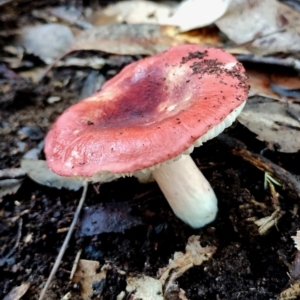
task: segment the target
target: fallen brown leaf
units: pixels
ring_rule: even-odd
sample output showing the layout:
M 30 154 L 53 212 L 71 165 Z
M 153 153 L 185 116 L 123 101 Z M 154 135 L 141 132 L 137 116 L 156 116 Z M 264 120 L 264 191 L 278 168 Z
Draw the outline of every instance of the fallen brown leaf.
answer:
M 138 277 L 128 276 L 126 281 L 127 281 L 126 291 L 130 293 L 130 300 L 164 300 L 162 288 L 162 283 L 157 279 L 147 276 L 142 276 Z
M 249 83 L 250 87 L 249 96 L 261 96 L 274 99 L 281 100 L 279 99 L 283 98 L 274 92 L 273 92 L 270 86 L 270 73 L 266 71 L 259 70 L 253 69 L 247 69 L 247 73 L 249 77 Z
M 166 21 L 173 11 L 172 5 L 167 3 L 156 3 L 152 1 L 137 0 L 135 1 L 121 1 L 109 5 L 100 11 L 96 11 L 90 19 L 94 25 L 99 25 L 119 23 L 138 24 L 166 24 Z
M 183 0 L 179 5 L 175 11 L 173 16 L 166 20 L 167 24 L 178 26 L 180 29 L 180 31 L 186 31 L 206 26 L 212 24 L 223 15 L 226 11 L 228 7 L 231 0 L 217 0 L 203 1 L 187 0 Z
M 169 264 L 167 267 L 159 269 L 158 275 L 163 285 L 164 285 L 169 277 L 174 281 L 185 272 L 189 269 L 195 265 L 198 266 L 202 264 L 205 261 L 209 260 L 217 249 L 214 247 L 202 247 L 199 242 L 200 236 L 192 235 L 188 240 L 186 247 L 186 253 L 180 252 L 174 252 L 174 258 L 169 260 Z
M 291 99 L 296 98 L 300 98 L 300 79 L 296 72 L 285 72 L 281 70 L 273 71 L 268 68 L 256 68 L 256 69 L 248 67 L 247 69 L 247 73 L 249 77 L 249 83 L 251 88 L 248 96 L 254 96 L 256 95 L 274 99 L 286 101 L 286 97 Z
M 71 190 L 79 190 L 83 185 L 83 180 L 73 177 L 66 177 L 60 176 L 52 172 L 47 166 L 46 161 L 42 160 L 21 159 L 21 167 L 26 174 L 33 180 L 38 183 L 42 185 L 54 187 L 58 189 L 65 188 Z
M 271 83 L 271 89 L 278 94 L 284 97 L 295 98 L 300 98 L 300 79 L 298 75 L 292 75 L 281 72 L 280 73 L 272 74 L 270 79 Z
M 164 32 L 164 28 L 161 26 L 153 24 L 114 24 L 110 25 L 105 25 L 94 27 L 85 31 L 77 37 L 69 52 L 81 50 L 96 50 L 121 55 L 152 55 L 165 50 L 174 44 L 173 39 L 167 36 Z
M 23 283 L 19 286 L 15 287 L 5 296 L 3 300 L 17 300 L 21 299 L 22 296 L 26 293 L 30 286 L 30 284 L 28 283 Z
M 0 200 L 6 195 L 15 194 L 21 186 L 23 182 L 23 179 L 3 179 L 5 180 L 0 180 Z
M 276 145 L 276 149 L 281 152 L 285 152 L 290 153 L 300 151 L 300 122 L 289 116 L 286 110 L 287 108 L 285 103 L 270 99 L 255 97 L 248 100 L 246 105 L 241 114 L 239 115 L 238 120 L 251 131 L 257 134 L 257 138 L 262 141 L 266 141 L 272 146 Z M 289 109 L 300 112 L 300 105 L 296 103 L 289 103 Z
M 280 300 L 286 300 L 297 299 L 300 294 L 300 282 L 297 282 L 293 284 L 293 285 L 282 292 L 280 294 Z
M 183 32 L 179 33 L 177 28 L 170 26 L 166 26 L 165 28 L 165 32 L 169 37 L 173 38 L 177 45 L 178 44 L 183 44 L 188 43 L 197 44 L 205 46 L 210 46 L 221 47 L 223 46 L 222 41 L 220 37 L 220 32 L 218 28 L 214 26 L 197 29 L 186 32 Z
M 101 269 L 100 273 L 98 273 L 98 270 L 100 266 L 100 264 L 98 261 L 94 261 L 81 259 L 78 263 L 76 271 L 72 279 L 72 282 L 79 283 L 80 283 L 81 287 L 81 295 L 84 300 L 89 300 L 91 295 L 92 295 L 93 290 L 92 286 L 94 281 L 95 282 L 99 282 L 106 279 L 106 273 L 109 267 L 105 264 Z
M 300 40 L 299 36 L 300 24 L 300 13 L 285 5 L 275 0 L 262 0 L 258 1 L 238 0 L 232 0 L 231 4 L 226 14 L 217 21 L 216 24 L 228 37 L 236 43 L 239 44 L 247 43 L 249 47 L 261 54 L 266 54 L 278 52 L 283 52 L 287 53 L 300 50 Z
M 74 39 L 72 32 L 67 26 L 59 24 L 54 23 L 50 24 L 39 25 L 30 27 L 25 27 L 22 31 L 22 33 L 18 39 L 17 44 L 22 46 L 26 49 L 27 53 L 32 53 L 39 57 L 47 63 L 51 63 L 55 59 L 59 57 L 68 50 L 72 43 Z

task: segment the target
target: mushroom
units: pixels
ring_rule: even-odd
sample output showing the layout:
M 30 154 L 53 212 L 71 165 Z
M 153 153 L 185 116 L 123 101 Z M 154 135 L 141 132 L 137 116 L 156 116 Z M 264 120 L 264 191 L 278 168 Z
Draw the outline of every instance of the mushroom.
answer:
M 117 75 L 106 83 L 100 91 L 67 109 L 58 119 L 46 137 L 45 152 L 49 168 L 59 175 L 83 177 L 91 181 L 99 181 L 112 172 L 117 177 L 134 175 L 139 176 L 146 175 L 151 172 L 176 215 L 182 220 L 194 228 L 202 227 L 214 220 L 217 213 L 217 199 L 213 190 L 189 155 L 192 151 L 206 141 L 215 137 L 227 127 L 231 125 L 244 106 L 248 93 L 248 83 L 243 66 L 230 54 L 222 50 L 194 45 L 182 45 L 171 48 L 163 53 L 134 62 L 127 66 Z

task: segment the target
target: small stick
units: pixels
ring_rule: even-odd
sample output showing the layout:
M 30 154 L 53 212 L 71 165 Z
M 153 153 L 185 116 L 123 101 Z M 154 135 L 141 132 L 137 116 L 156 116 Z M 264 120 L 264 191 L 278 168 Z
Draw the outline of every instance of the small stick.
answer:
M 77 254 L 74 261 L 70 276 L 70 280 L 72 280 L 77 268 L 78 264 L 82 251 L 82 249 L 80 249 L 77 253 Z
M 69 227 L 65 227 L 63 228 L 59 228 L 57 231 L 57 233 L 63 233 L 69 230 Z
M 297 200 L 300 196 L 300 181 L 292 174 L 286 170 L 261 155 L 250 152 L 242 142 L 234 138 L 228 136 L 224 134 L 220 134 L 217 139 L 230 148 L 231 152 L 235 155 L 239 156 L 246 161 L 250 163 L 261 171 L 269 173 L 272 177 L 279 181 L 282 185 L 283 189 L 288 191 L 290 197 Z
M 79 202 L 75 213 L 73 219 L 72 223 L 70 227 L 67 235 L 61 248 L 54 265 L 49 276 L 45 285 L 40 295 L 39 300 L 43 299 L 50 284 L 61 262 L 63 256 L 65 252 L 74 229 L 77 222 L 83 205 L 86 197 L 87 190 L 88 184 L 86 180 L 83 185 L 83 190 L 81 198 Z

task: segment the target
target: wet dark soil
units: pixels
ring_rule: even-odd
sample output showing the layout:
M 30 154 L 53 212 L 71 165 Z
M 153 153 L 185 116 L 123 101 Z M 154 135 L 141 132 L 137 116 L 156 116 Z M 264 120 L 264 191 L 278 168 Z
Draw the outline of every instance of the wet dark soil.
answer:
M 220 141 L 215 138 L 193 152 L 192 156 L 213 187 L 219 200 L 219 212 L 215 221 L 202 229 L 192 229 L 177 219 L 155 183 L 141 184 L 134 178 L 123 178 L 109 183 L 89 185 L 85 207 L 98 205 L 114 207 L 126 206 L 128 217 L 136 219 L 124 229 L 87 236 L 80 234 L 80 223 L 76 228 L 55 278 L 45 299 L 59 300 L 70 291 L 73 299 L 80 299 L 80 285 L 69 282 L 69 277 L 77 252 L 82 249 L 81 259 L 98 260 L 102 266 L 109 263 L 110 267 L 99 299 L 115 299 L 126 286 L 126 274 L 143 274 L 156 277 L 159 268 L 165 267 L 176 251 L 184 251 L 188 238 L 192 235 L 200 235 L 201 246 L 215 246 L 217 250 L 212 259 L 197 267 L 192 268 L 178 279 L 179 285 L 185 292 L 188 299 L 254 299 L 278 299 L 280 293 L 292 283 L 288 274 L 296 252 L 292 238 L 300 227 L 297 202 L 289 197 L 279 186 L 275 186 L 282 216 L 266 234 L 260 235 L 254 221 L 271 215 L 274 211 L 274 198 L 269 189 L 264 189 L 264 173 L 240 158 L 232 155 Z M 11 257 L 0 261 L 0 295 L 1 299 L 14 287 L 24 282 L 30 282 L 30 289 L 21 299 L 37 299 L 42 288 L 49 275 L 66 234 L 60 230 L 70 226 L 81 192 L 44 187 L 26 177 L 17 193 L 5 196 L 0 203 L 0 260 L 15 246 L 18 233 L 22 236 Z M 59 114 L 78 99 L 90 69 L 58 68 L 38 85 L 17 76 L 8 76 L 5 70 L 0 75 L 1 90 L 9 90 L 9 95 L 3 92 L 0 97 L 0 169 L 20 167 L 20 159 L 26 151 L 37 146 Z M 269 149 L 242 125 L 236 123 L 225 133 L 244 142 L 251 152 L 259 153 L 264 150 L 263 155 L 289 171 L 299 175 L 299 154 L 283 154 Z M 107 66 L 99 72 L 107 79 L 134 58 L 116 57 L 118 65 Z M 38 126 L 38 132 L 24 134 L 23 127 Z M 61 97 L 60 101 L 50 104 L 45 100 L 52 95 Z M 69 81 L 65 86 L 56 83 Z M 25 148 L 20 149 L 20 141 Z M 123 270 L 125 274 L 121 274 L 118 270 Z

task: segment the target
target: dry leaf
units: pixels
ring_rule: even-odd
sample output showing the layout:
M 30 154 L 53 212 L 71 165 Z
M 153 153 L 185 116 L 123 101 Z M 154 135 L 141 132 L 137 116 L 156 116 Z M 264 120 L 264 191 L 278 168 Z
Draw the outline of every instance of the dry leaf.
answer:
M 281 152 L 285 152 L 290 153 L 300 151 L 300 122 L 289 116 L 286 110 L 287 109 L 286 104 L 272 99 L 254 97 L 254 98 L 248 100 L 246 105 L 242 112 L 238 117 L 239 122 L 240 122 L 250 130 L 258 135 L 257 138 L 262 141 L 266 141 L 272 145 L 276 144 L 276 149 Z M 289 103 L 289 109 L 293 111 L 300 112 L 300 105 L 296 103 Z
M 209 1 L 203 0 L 187 0 L 182 2 L 178 7 L 172 6 L 166 3 L 157 3 L 150 1 L 139 0 L 135 1 L 122 1 L 108 6 L 99 13 L 97 11 L 92 18 L 92 23 L 97 25 L 104 24 L 122 23 L 135 24 L 154 24 L 178 26 L 182 32 L 202 27 L 211 24 L 225 13 L 231 0 L 213 0 Z
M 0 180 L 0 198 L 1 200 L 4 196 L 14 194 L 17 192 L 21 185 L 23 181 L 23 179 L 3 179 L 5 180 Z
M 226 14 L 215 23 L 230 39 L 239 44 L 247 43 L 255 49 L 259 49 L 261 54 L 265 54 L 279 52 L 283 52 L 287 53 L 300 50 L 300 40 L 299 36 L 300 24 L 300 13 L 285 5 L 275 0 L 232 0 L 231 4 Z
M 20 286 L 16 287 L 15 287 L 5 296 L 3 300 L 17 300 L 21 299 L 22 296 L 26 293 L 30 286 L 30 284 L 28 283 L 22 283 Z
M 62 300 L 68 300 L 72 298 L 72 294 L 69 292 L 60 299 Z
M 72 282 L 79 283 L 80 283 L 81 287 L 81 295 L 84 300 L 89 300 L 93 292 L 93 288 L 92 287 L 94 282 L 98 282 L 102 281 L 106 279 L 106 273 L 109 267 L 105 265 L 101 268 L 101 272 L 99 274 L 98 272 L 100 265 L 99 261 L 94 261 L 81 259 L 78 264 L 77 267 L 76 271 L 72 279 Z
M 164 28 L 158 25 L 152 24 L 115 24 L 111 25 L 106 25 L 94 27 L 85 31 L 77 37 L 69 52 L 81 50 L 96 50 L 121 55 L 152 55 L 164 51 L 175 44 L 172 38 L 168 37 L 164 32 Z
M 264 235 L 268 233 L 270 229 L 278 223 L 279 219 L 283 216 L 283 211 L 282 213 L 280 209 L 276 209 L 270 216 L 267 216 L 253 222 L 259 227 L 258 230 L 258 231 L 260 235 Z
M 296 282 L 289 288 L 288 288 L 281 293 L 280 294 L 280 300 L 286 300 L 297 299 L 300 294 L 300 282 Z
M 300 79 L 297 73 L 296 75 L 295 75 L 282 72 L 278 73 L 272 74 L 271 75 L 270 79 L 271 83 L 270 85 L 272 90 L 278 94 L 284 97 L 295 98 L 300 98 Z
M 183 32 L 179 33 L 177 28 L 171 27 L 173 26 L 167 26 L 169 27 L 165 27 L 165 32 L 169 37 L 173 38 L 177 45 L 178 44 L 184 44 L 188 43 L 197 44 L 205 46 L 210 46 L 221 47 L 223 46 L 222 41 L 220 37 L 220 32 L 217 27 L 206 27 L 186 32 Z
M 173 11 L 173 9 L 171 5 L 161 3 L 157 3 L 150 1 L 138 0 L 136 1 L 122 1 L 109 5 L 100 12 L 101 13 L 97 12 L 92 16 L 91 20 L 94 25 L 110 24 L 115 23 L 142 24 L 166 24 L 166 21 Z
M 289 70 L 289 72 L 285 72 L 281 70 L 275 71 L 265 68 L 246 68 L 249 79 L 250 88 L 249 96 L 254 96 L 256 95 L 279 100 L 286 100 L 286 97 L 291 98 L 300 98 L 300 79 L 297 73 Z
M 174 13 L 174 15 L 168 19 L 166 24 L 174 25 L 179 27 L 181 31 L 186 31 L 197 28 L 203 27 L 209 25 L 213 23 L 223 15 L 226 11 L 229 5 L 231 0 L 184 0 L 178 7 Z
M 81 50 L 96 50 L 121 55 L 152 55 L 164 51 L 172 46 L 188 43 L 192 43 L 204 45 L 211 45 L 220 46 L 221 42 L 218 30 L 208 28 L 187 33 L 179 33 L 177 28 L 173 26 L 163 26 L 152 24 L 116 24 L 112 25 L 105 25 L 92 28 L 85 31 L 77 37 L 69 52 Z
M 189 269 L 195 265 L 198 266 L 202 264 L 205 261 L 209 260 L 217 249 L 214 247 L 202 247 L 199 242 L 200 237 L 193 235 L 188 240 L 186 247 L 186 253 L 178 252 L 174 252 L 174 258 L 169 260 L 169 264 L 167 267 L 159 269 L 159 276 L 163 286 L 172 272 L 172 281 L 173 281 L 180 276 Z
M 56 174 L 51 171 L 47 166 L 46 162 L 43 160 L 39 160 L 21 159 L 21 167 L 31 179 L 38 183 L 42 185 L 58 188 L 59 189 L 64 188 L 72 190 L 79 190 L 83 185 L 83 181 L 79 179 L 70 177 L 63 177 Z
M 283 71 L 271 71 L 267 69 L 262 70 L 262 69 L 247 68 L 247 73 L 249 77 L 249 83 L 251 88 L 249 95 L 253 96 L 257 95 L 279 100 L 280 100 L 286 97 L 291 98 L 300 98 L 300 79 L 297 74 L 292 72 L 286 73 Z
M 283 73 L 285 72 L 281 72 L 277 73 L 272 73 L 271 76 L 270 81 L 271 79 L 272 84 L 276 84 L 276 85 L 281 87 L 287 90 L 299 90 L 300 88 L 300 78 L 298 74 L 297 73 L 293 74 Z
M 128 276 L 126 281 L 127 281 L 126 291 L 130 293 L 130 300 L 164 300 L 162 288 L 162 283 L 157 279 L 148 276 L 134 277 Z
M 255 96 L 261 96 L 265 97 L 279 100 L 283 98 L 274 92 L 273 92 L 270 86 L 270 73 L 267 71 L 258 70 L 252 69 L 247 69 L 247 74 L 249 77 L 249 82 L 250 88 L 249 95 L 250 97 Z
M 51 63 L 51 62 L 65 53 L 69 48 L 73 42 L 74 38 L 71 30 L 67 26 L 59 24 L 54 23 L 52 24 L 47 24 L 24 28 L 20 37 L 19 38 L 17 43 L 25 48 L 28 53 L 32 53 L 40 58 L 47 63 Z
M 159 269 L 158 274 L 159 280 L 144 275 L 139 277 L 127 276 L 127 284 L 126 291 L 130 293 L 126 299 L 135 300 L 147 300 L 154 299 L 152 300 L 174 299 L 178 296 L 178 299 L 187 300 L 185 293 L 177 284 L 176 279 L 189 269 L 195 265 L 199 266 L 202 262 L 211 258 L 217 248 L 213 247 L 201 247 L 199 240 L 200 237 L 192 235 L 188 240 L 186 247 L 186 253 L 179 252 L 175 252 L 174 259 L 170 259 L 167 267 Z M 122 299 L 125 297 L 124 293 L 120 293 L 116 299 Z
M 203 29 L 203 30 L 180 34 L 175 26 L 162 26 L 154 24 L 114 24 L 112 25 L 105 25 L 91 28 L 78 35 L 75 41 L 71 47 L 61 58 L 74 51 L 88 50 L 99 51 L 120 55 L 153 55 L 164 51 L 173 46 L 182 44 L 191 43 L 213 46 L 220 46 L 221 42 L 218 31 L 214 29 Z M 49 70 L 56 65 L 65 64 L 60 62 L 55 62 L 45 71 L 42 77 L 46 75 Z M 101 62 L 98 61 L 98 67 L 101 68 Z

